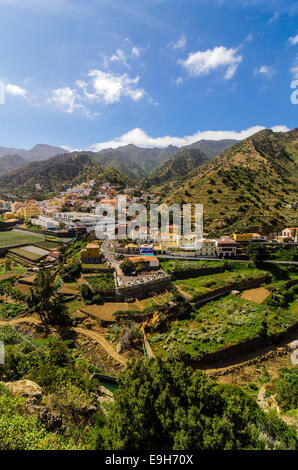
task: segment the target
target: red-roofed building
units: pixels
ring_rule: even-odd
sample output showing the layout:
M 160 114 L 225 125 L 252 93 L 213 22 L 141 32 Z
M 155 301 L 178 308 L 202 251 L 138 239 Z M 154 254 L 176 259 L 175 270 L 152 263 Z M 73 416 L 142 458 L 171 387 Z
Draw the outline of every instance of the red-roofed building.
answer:
M 158 269 L 159 267 L 159 261 L 157 257 L 153 256 L 136 256 L 134 257 L 129 257 L 129 259 L 132 263 L 136 265 L 140 264 L 144 266 L 144 269 Z

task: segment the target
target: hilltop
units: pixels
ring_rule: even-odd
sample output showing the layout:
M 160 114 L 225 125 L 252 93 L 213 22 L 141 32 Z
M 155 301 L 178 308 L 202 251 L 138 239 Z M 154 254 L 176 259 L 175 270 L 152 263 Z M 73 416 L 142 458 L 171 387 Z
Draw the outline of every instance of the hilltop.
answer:
M 165 202 L 174 203 L 204 203 L 204 228 L 212 234 L 221 234 L 245 231 L 268 232 L 297 223 L 297 211 L 289 206 L 297 201 L 297 189 L 298 177 L 297 173 L 298 151 L 298 128 L 286 133 L 275 133 L 270 130 L 264 130 L 232 146 L 210 161 L 197 168 L 183 179 L 178 187 L 168 193 Z
M 40 184 L 42 188 L 40 195 L 58 191 L 67 188 L 69 185 L 83 182 L 88 180 L 95 179 L 98 183 L 107 181 L 121 185 L 127 184 L 128 180 L 116 170 L 99 164 L 92 159 L 88 153 L 82 152 L 74 152 L 56 156 L 44 161 L 29 163 L 23 167 L 9 172 L 4 175 L 0 176 L 0 186 L 3 193 L 8 191 L 14 194 L 31 194 L 35 189 L 35 184 Z
M 100 162 L 106 163 L 108 166 L 113 165 L 127 176 L 131 181 L 139 179 L 149 175 L 154 172 L 157 173 L 164 163 L 173 158 L 180 155 L 180 152 L 188 149 L 201 151 L 207 158 L 212 158 L 233 144 L 238 141 L 225 139 L 220 141 L 201 140 L 190 145 L 186 146 L 180 148 L 172 145 L 162 148 L 155 147 L 151 148 L 146 148 L 138 147 L 132 144 L 119 147 L 115 149 L 105 149 L 94 154 L 94 158 Z
M 134 182 L 140 179 L 145 177 L 147 174 L 145 170 L 140 166 L 121 154 L 118 154 L 115 150 L 111 150 L 103 153 L 97 153 L 95 154 L 90 152 L 90 156 L 93 160 L 102 165 L 113 168 L 117 170 L 125 176 L 129 181 Z
M 209 160 L 208 156 L 198 149 L 192 148 L 185 148 L 181 150 L 171 158 L 167 160 L 156 168 L 149 176 L 144 183 L 150 186 L 158 186 L 166 185 L 168 188 L 170 184 L 175 184 L 180 181 L 183 177 L 196 168 Z
M 165 148 L 144 148 L 138 147 L 132 144 L 119 147 L 115 149 L 105 149 L 96 153 L 96 158 L 100 160 L 105 157 L 120 162 L 130 162 L 141 176 L 142 177 L 149 174 L 152 171 L 163 161 L 167 159 L 179 151 L 179 148 L 173 146 L 169 146 Z
M 14 148 L 0 147 L 0 158 L 4 156 L 8 157 L 17 155 L 25 160 L 25 162 L 37 161 L 41 161 L 55 156 L 59 154 L 63 154 L 68 152 L 62 148 L 44 144 L 36 144 L 33 148 L 29 150 L 21 149 Z
M 229 147 L 238 142 L 238 141 L 233 139 L 211 140 L 207 140 L 203 139 L 199 141 L 185 147 L 186 148 L 193 149 L 197 149 L 201 150 L 204 154 L 211 158 L 215 157 L 216 156 L 225 150 Z
M 164 148 L 152 147 L 154 148 L 146 148 L 138 147 L 132 144 L 119 147 L 115 149 L 104 149 L 98 152 L 84 151 L 79 152 L 87 155 L 98 164 L 115 169 L 125 176 L 132 184 L 144 179 L 158 168 L 164 162 L 175 156 L 185 149 L 193 149 L 200 150 L 209 157 L 213 157 L 236 141 L 229 140 L 211 141 L 202 140 L 188 146 L 180 148 L 170 145 Z M 37 144 L 32 149 L 28 150 L 14 148 L 0 147 L 0 175 L 17 168 L 22 168 L 29 162 L 39 162 L 48 160 L 50 158 L 68 153 L 64 148 L 44 144 Z M 194 169 L 190 166 L 189 170 Z

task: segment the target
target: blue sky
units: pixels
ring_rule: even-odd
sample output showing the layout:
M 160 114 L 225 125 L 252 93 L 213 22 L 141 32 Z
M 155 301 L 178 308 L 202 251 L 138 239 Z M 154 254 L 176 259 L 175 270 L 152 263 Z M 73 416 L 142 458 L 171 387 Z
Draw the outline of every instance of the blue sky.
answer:
M 74 149 L 98 149 L 133 143 L 140 146 L 184 145 L 203 138 L 243 138 L 263 127 L 282 129 L 297 127 L 297 106 L 291 102 L 291 83 L 298 78 L 298 2 L 293 0 L 57 0 L 0 0 L 0 79 L 5 88 L 5 104 L 0 104 L 0 146 L 29 148 L 39 142 Z

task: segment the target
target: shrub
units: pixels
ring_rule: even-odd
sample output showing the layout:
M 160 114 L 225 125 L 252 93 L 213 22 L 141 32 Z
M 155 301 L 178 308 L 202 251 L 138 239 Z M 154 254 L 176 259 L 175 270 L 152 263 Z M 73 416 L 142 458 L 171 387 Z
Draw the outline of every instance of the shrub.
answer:
M 61 266 L 59 270 L 61 278 L 66 282 L 73 282 L 80 276 L 81 272 L 81 264 L 79 263 L 72 263 Z

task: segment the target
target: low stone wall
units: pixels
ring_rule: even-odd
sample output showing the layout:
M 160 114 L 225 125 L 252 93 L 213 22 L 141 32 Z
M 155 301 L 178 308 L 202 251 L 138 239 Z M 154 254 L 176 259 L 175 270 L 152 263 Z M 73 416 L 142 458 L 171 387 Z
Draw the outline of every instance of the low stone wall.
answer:
M 124 298 L 136 297 L 134 298 L 144 298 L 149 294 L 155 292 L 159 292 L 167 288 L 171 285 L 171 276 L 166 276 L 158 280 L 154 280 L 143 284 L 118 288 L 118 294 Z
M 4 257 L 5 256 L 8 249 L 6 248 L 0 248 L 0 257 Z
M 18 227 L 18 230 L 31 233 L 38 235 L 46 235 L 53 236 L 59 238 L 75 238 L 76 234 L 75 230 L 70 229 L 70 231 L 60 231 L 42 230 L 36 230 L 25 227 Z
M 251 279 L 238 282 L 216 289 L 201 295 L 195 298 L 194 301 L 195 305 L 200 305 L 200 304 L 212 299 L 214 297 L 227 294 L 234 290 L 244 290 L 258 287 L 264 283 L 268 280 L 268 276 L 265 275 L 254 279 Z
M 200 276 L 216 274 L 225 272 L 228 268 L 223 266 L 221 267 L 216 267 L 204 268 L 192 269 L 180 271 L 175 271 L 172 273 L 168 273 L 170 274 L 173 281 L 178 280 L 182 280 Z
M 297 322 L 284 331 L 275 335 L 265 336 L 260 336 L 252 339 L 248 339 L 237 344 L 225 347 L 217 351 L 209 353 L 199 359 L 193 359 L 192 366 L 199 369 L 202 368 L 223 367 L 227 362 L 235 360 L 235 357 L 248 354 L 260 350 L 266 346 L 275 345 L 285 340 L 295 334 L 298 334 L 298 324 Z

